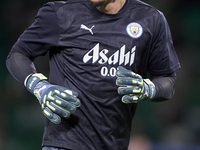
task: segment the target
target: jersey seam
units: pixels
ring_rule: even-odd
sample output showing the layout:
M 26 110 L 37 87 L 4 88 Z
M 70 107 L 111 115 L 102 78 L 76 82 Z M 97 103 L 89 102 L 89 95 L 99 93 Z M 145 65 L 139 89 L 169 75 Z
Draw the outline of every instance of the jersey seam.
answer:
M 159 71 L 155 70 L 151 70 L 150 73 L 150 74 L 155 75 L 168 74 L 170 74 L 178 70 L 179 68 L 180 70 L 180 63 L 178 64 L 172 68 L 170 69 L 164 70 L 166 69 Z
M 57 41 L 57 45 L 56 46 L 58 47 L 60 39 L 60 29 L 58 20 L 57 11 L 58 9 L 55 8 L 55 2 L 53 3 L 54 5 L 53 6 L 56 18 L 57 22 L 58 36 Z M 59 7 L 60 8 L 62 5 Z M 63 5 L 64 5 L 64 4 L 63 3 Z

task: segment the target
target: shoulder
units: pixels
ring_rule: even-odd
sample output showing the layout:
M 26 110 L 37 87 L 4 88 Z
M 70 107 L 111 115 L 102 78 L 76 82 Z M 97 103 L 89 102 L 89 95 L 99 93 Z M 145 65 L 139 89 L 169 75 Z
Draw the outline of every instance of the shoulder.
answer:
M 143 22 L 143 26 L 144 25 L 148 28 L 153 30 L 150 31 L 154 32 L 157 31 L 158 28 L 163 25 L 167 25 L 168 24 L 166 19 L 163 13 L 164 12 L 162 12 L 153 6 L 139 0 L 130 0 L 129 13 L 132 13 L 133 19 L 137 18 L 136 19 Z
M 130 9 L 136 9 L 138 13 L 151 17 L 152 15 L 152 17 L 156 17 L 161 18 L 159 17 L 163 16 L 163 13 L 159 10 L 153 6 L 142 1 L 138 0 L 130 0 L 131 2 L 130 1 L 131 6 Z
M 47 6 L 45 7 L 49 7 L 48 6 L 52 7 L 56 10 L 57 10 L 62 7 L 68 5 L 76 3 L 83 3 L 88 1 L 86 0 L 68 0 L 66 1 L 57 1 L 49 2 L 45 4 L 44 5 L 43 7 Z

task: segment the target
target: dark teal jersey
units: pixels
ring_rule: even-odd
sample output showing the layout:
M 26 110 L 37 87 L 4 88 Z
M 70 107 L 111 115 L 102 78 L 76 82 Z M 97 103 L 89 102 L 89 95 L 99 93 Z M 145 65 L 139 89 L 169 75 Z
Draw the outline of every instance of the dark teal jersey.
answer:
M 179 62 L 173 46 L 171 35 L 167 22 L 163 14 L 155 8 L 137 0 L 127 0 L 122 9 L 116 14 L 105 14 L 90 5 L 87 0 L 69 0 L 66 2 L 50 2 L 44 5 L 39 11 L 33 23 L 20 37 L 14 46 L 12 51 L 19 51 L 32 59 L 49 52 L 49 62 L 50 68 L 49 79 L 50 83 L 64 86 L 79 93 L 78 97 L 81 101 L 81 107 L 68 119 L 62 119 L 61 123 L 57 125 L 52 123 L 48 119 L 46 122 L 43 140 L 43 146 L 49 146 L 66 148 L 76 150 L 127 150 L 130 136 L 132 119 L 136 108 L 136 104 L 125 104 L 121 102 L 121 97 L 117 92 L 117 87 L 115 83 L 116 77 L 115 78 L 117 66 L 122 66 L 139 74 L 145 79 L 147 72 L 151 75 L 156 76 L 161 76 L 173 73 L 180 68 Z

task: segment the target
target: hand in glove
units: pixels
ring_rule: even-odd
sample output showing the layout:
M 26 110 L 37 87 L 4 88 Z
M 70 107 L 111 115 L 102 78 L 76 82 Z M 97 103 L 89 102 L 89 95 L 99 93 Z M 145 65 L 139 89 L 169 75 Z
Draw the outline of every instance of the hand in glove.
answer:
M 56 85 L 52 85 L 48 82 L 45 80 L 47 79 L 44 75 L 37 73 L 32 75 L 29 77 L 26 83 L 26 86 L 29 91 L 36 96 L 40 103 L 42 108 L 43 114 L 54 123 L 58 124 L 61 120 L 60 116 L 64 117 L 65 118 L 69 118 L 70 114 L 75 112 L 77 107 L 81 106 L 80 105 L 80 100 L 77 98 L 75 98 L 79 95 L 77 93 L 64 87 Z
M 119 66 L 117 71 L 116 74 L 117 78 L 116 83 L 116 85 L 120 86 L 118 88 L 118 93 L 125 96 L 122 97 L 122 102 L 127 103 L 136 103 L 141 100 L 144 100 L 148 99 L 150 100 L 154 98 L 156 93 L 155 85 L 148 79 L 144 79 L 138 74 L 136 74 L 130 70 L 128 70 L 121 66 Z

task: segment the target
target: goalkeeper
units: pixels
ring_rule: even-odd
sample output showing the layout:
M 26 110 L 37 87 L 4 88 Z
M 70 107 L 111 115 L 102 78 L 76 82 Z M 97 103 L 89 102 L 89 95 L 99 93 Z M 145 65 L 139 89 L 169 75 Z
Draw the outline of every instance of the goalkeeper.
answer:
M 68 0 L 67 2 L 63 1 L 50 2 L 44 5 L 39 11 L 33 23 L 22 34 L 12 48 L 7 59 L 7 68 L 16 80 L 20 82 L 30 92 L 36 97 L 46 120 L 42 146 L 42 150 L 127 150 L 129 143 L 131 132 L 132 121 L 138 102 L 142 100 L 157 101 L 164 101 L 172 98 L 175 90 L 176 76 L 176 71 L 181 67 L 173 46 L 172 39 L 167 21 L 162 13 L 151 6 L 137 0 L 90 0 L 90 3 L 86 0 Z M 48 78 L 36 70 L 34 63 L 35 58 L 48 54 L 49 52 L 49 73 Z M 148 80 L 147 76 L 147 72 L 150 76 Z

